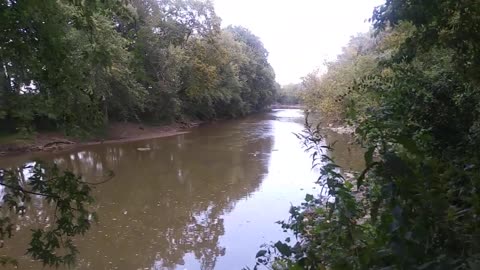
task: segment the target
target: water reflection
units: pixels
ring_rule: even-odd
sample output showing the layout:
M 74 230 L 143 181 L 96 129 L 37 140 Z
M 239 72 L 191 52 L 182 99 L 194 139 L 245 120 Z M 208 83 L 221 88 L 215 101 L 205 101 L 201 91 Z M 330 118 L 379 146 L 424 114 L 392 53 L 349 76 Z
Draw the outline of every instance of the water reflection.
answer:
M 89 179 L 100 177 L 112 169 L 116 175 L 114 179 L 96 188 L 95 193 L 97 200 L 96 208 L 101 222 L 76 242 L 80 251 L 77 269 L 238 269 L 254 261 L 255 254 L 261 244 L 282 238 L 284 234 L 275 221 L 287 218 L 290 205 L 299 203 L 307 192 L 315 192 L 314 182 L 316 175 L 310 171 L 310 158 L 302 149 L 299 142 L 292 133 L 302 131 L 303 113 L 298 110 L 279 110 L 272 113 L 263 114 L 243 119 L 213 124 L 196 129 L 191 133 L 165 138 L 128 143 L 90 146 L 79 150 L 57 154 L 40 154 L 34 157 L 0 160 L 0 166 L 17 166 L 32 158 L 38 158 L 56 163 L 83 175 Z M 26 223 L 18 230 L 14 243 L 7 243 L 7 253 L 20 258 L 19 262 L 22 268 L 38 269 L 39 265 L 22 256 L 29 236 L 28 229 L 36 224 L 41 226 L 49 223 L 44 219 L 35 219 L 35 223 Z M 34 210 L 44 214 L 43 205 Z M 345 157 L 346 164 L 352 161 Z M 340 159 L 345 154 L 342 149 Z
M 363 156 L 365 151 L 362 147 L 355 143 L 354 138 L 349 134 L 340 134 L 329 130 L 325 130 L 324 133 L 327 146 L 328 145 L 333 145 L 330 155 L 334 160 L 343 170 L 350 171 L 361 171 L 365 168 L 365 164 Z

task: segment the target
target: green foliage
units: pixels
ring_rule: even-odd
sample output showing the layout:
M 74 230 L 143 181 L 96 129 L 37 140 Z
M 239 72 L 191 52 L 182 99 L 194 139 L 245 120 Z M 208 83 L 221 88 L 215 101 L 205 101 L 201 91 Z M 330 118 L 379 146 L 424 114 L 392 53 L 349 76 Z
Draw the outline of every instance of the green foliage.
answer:
M 11 132 L 23 130 L 30 132 L 37 129 L 59 129 L 70 135 L 87 135 L 103 127 L 111 120 L 138 121 L 175 121 L 184 118 L 210 119 L 220 117 L 235 117 L 260 110 L 272 102 L 275 90 L 275 76 L 267 60 L 267 52 L 258 38 L 244 28 L 232 27 L 220 30 L 220 18 L 216 15 L 211 2 L 198 0 L 73 1 L 69 0 L 27 1 L 15 1 L 5 0 L 0 2 L 0 63 L 2 71 L 0 81 L 0 123 Z
M 31 129 L 46 122 L 53 126 L 64 130 L 68 133 L 80 130 L 88 131 L 102 125 L 106 114 L 100 108 L 106 105 L 106 99 L 115 91 L 135 88 L 135 83 L 130 81 L 127 69 L 128 62 L 127 41 L 115 31 L 113 18 L 118 15 L 111 11 L 110 6 L 99 5 L 85 15 L 83 6 L 73 4 L 68 1 L 1 1 L 0 23 L 3 34 L 0 49 L 0 57 L 6 82 L 1 89 L 7 99 L 5 111 L 15 127 Z
M 232 34 L 235 41 L 241 43 L 243 47 L 242 51 L 246 58 L 245 62 L 238 65 L 239 71 L 239 79 L 241 82 L 241 98 L 247 102 L 247 112 L 255 112 L 261 110 L 266 106 L 272 103 L 276 93 L 275 74 L 267 59 L 268 55 L 268 51 L 264 48 L 263 44 L 259 38 L 253 34 L 246 28 L 237 26 L 235 27 L 230 26 L 226 30 Z
M 300 84 L 290 84 L 282 86 L 281 86 L 277 93 L 276 99 L 276 103 L 280 104 L 289 105 L 296 105 L 301 103 L 303 95 L 304 95 L 304 89 L 302 85 Z
M 401 44 L 401 49 L 395 60 L 399 61 L 407 59 L 412 60 L 418 55 L 428 51 L 433 48 L 438 47 L 447 48 L 456 52 L 451 55 L 451 59 L 458 69 L 458 72 L 478 82 L 478 75 L 480 60 L 480 54 L 478 49 L 480 45 L 480 35 L 478 21 L 480 14 L 480 7 L 477 0 L 465 0 L 461 1 L 449 0 L 423 1 L 417 0 L 413 1 L 395 0 L 388 0 L 385 4 L 376 8 L 371 20 L 376 30 L 381 31 L 389 27 L 396 27 L 404 21 L 412 23 L 417 29 L 411 37 Z
M 363 101 L 356 106 L 366 107 L 375 101 L 366 96 L 358 100 L 356 93 L 352 93 L 352 91 L 358 81 L 363 78 L 377 72 L 380 58 L 379 54 L 375 50 L 375 46 L 377 39 L 371 37 L 371 33 L 360 34 L 352 38 L 347 46 L 343 48 L 343 52 L 338 57 L 336 61 L 326 63 L 327 73 L 321 74 L 317 71 L 311 73 L 303 78 L 303 86 L 305 89 L 304 102 L 310 110 L 319 111 L 323 120 L 327 122 L 340 122 L 344 120 L 348 113 L 346 105 L 353 101 Z
M 293 231 L 299 240 L 295 245 L 288 244 L 291 254 L 284 245 L 274 245 L 256 261 L 276 269 L 478 269 L 480 265 L 480 202 L 479 198 L 480 178 L 479 138 L 480 134 L 480 92 L 477 72 L 480 66 L 477 60 L 479 50 L 478 33 L 474 31 L 479 24 L 478 4 L 471 1 L 412 1 L 390 0 L 375 10 L 373 20 L 377 40 L 366 56 L 374 60 L 368 64 L 368 72 L 360 72 L 353 76 L 333 75 L 338 66 L 344 72 L 355 68 L 359 62 L 350 61 L 343 70 L 342 61 L 348 54 L 344 52 L 323 77 L 305 81 L 320 89 L 336 89 L 331 92 L 336 108 L 330 109 L 321 103 L 310 105 L 327 111 L 340 112 L 339 117 L 356 126 L 356 138 L 366 149 L 365 156 L 366 168 L 353 179 L 345 179 L 340 168 L 322 151 L 320 131 L 308 127 L 303 139 L 313 152 L 314 165 L 321 168 L 319 182 L 324 191 L 314 196 L 308 196 L 302 205 L 292 208 L 290 221 L 282 223 L 284 228 Z
M 66 265 L 72 265 L 78 252 L 72 240 L 75 236 L 84 234 L 90 228 L 92 221 L 96 221 L 96 214 L 89 209 L 94 200 L 91 194 L 90 184 L 85 182 L 79 177 L 68 171 L 61 173 L 57 166 L 45 167 L 39 163 L 12 170 L 0 170 L 0 184 L 2 188 L 0 228 L 0 238 L 2 242 L 13 236 L 15 226 L 24 226 L 30 215 L 38 215 L 35 205 L 40 201 L 49 206 L 48 212 L 50 216 L 47 226 L 39 227 L 35 225 L 32 229 L 32 237 L 27 252 L 33 259 L 41 261 L 45 265 L 55 266 Z M 3 255 L 0 259 L 0 264 L 16 264 L 15 259 Z

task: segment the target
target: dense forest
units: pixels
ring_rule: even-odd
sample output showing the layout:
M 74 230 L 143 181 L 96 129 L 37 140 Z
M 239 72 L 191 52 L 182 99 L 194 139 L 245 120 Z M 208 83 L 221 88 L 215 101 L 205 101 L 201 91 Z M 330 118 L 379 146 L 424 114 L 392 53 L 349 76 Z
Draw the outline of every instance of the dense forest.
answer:
M 276 97 L 275 102 L 279 104 L 290 105 L 297 105 L 302 103 L 302 97 L 304 94 L 304 90 L 305 90 L 302 84 L 298 83 L 293 83 L 291 84 L 283 85 L 277 89 Z
M 257 251 L 255 270 L 263 265 L 270 269 L 423 269 L 480 269 L 480 45 L 480 5 L 477 0 L 388 0 L 373 10 L 371 31 L 352 37 L 336 60 L 329 62 L 325 73 L 312 72 L 304 77 L 302 84 L 279 87 L 261 41 L 247 29 L 233 26 L 222 29 L 211 2 L 191 0 L 133 0 L 129 1 L 71 0 L 5 0 L 0 2 L 0 57 L 2 72 L 0 76 L 0 124 L 3 132 L 31 132 L 35 130 L 60 130 L 69 135 L 87 134 L 100 129 L 112 121 L 136 121 L 161 122 L 235 117 L 258 111 L 273 102 L 296 104 L 301 99 L 309 111 L 320 112 L 321 126 L 307 121 L 304 133 L 297 134 L 312 155 L 313 167 L 319 172 L 317 194 L 308 194 L 302 204 L 291 208 L 290 219 L 280 223 L 284 230 L 292 232 L 297 239 L 286 238 Z M 31 175 L 27 180 L 18 171 L 0 170 L 0 182 L 4 193 L 0 219 L 0 240 L 11 237 L 18 217 L 28 211 L 26 203 L 34 196 L 44 197 L 50 203 L 55 222 L 50 228 L 34 230 L 27 254 L 47 265 L 74 264 L 77 251 L 72 238 L 88 231 L 95 218 L 91 188 L 92 184 L 71 173 L 52 166 L 30 165 Z M 365 170 L 358 172 L 347 172 L 336 164 L 328 151 L 336 145 L 326 145 L 321 127 L 327 124 L 353 126 L 355 142 L 364 147 Z M 13 257 L 0 256 L 0 264 L 16 263 Z
M 480 269 L 480 84 L 478 74 L 480 67 L 480 3 L 474 0 L 460 1 L 452 0 L 419 1 L 389 0 L 374 10 L 371 20 L 373 27 L 371 32 L 354 36 L 336 60 L 328 63 L 326 73 L 313 72 L 305 77 L 302 85 L 305 89 L 304 101 L 309 110 L 320 112 L 322 124 L 352 125 L 357 142 L 364 146 L 366 169 L 351 177 L 328 156 L 328 148 L 336 146 L 323 145 L 322 131 L 310 123 L 303 134 L 299 134 L 311 151 L 314 165 L 319 171 L 318 181 L 325 193 L 306 196 L 304 204 L 291 208 L 291 219 L 281 223 L 284 229 L 293 231 L 298 241 L 287 239 L 257 253 L 257 265 L 266 265 L 274 269 Z
M 157 123 L 198 119 L 203 120 L 235 117 L 258 111 L 273 102 L 277 86 L 274 72 L 267 60 L 268 53 L 259 38 L 243 27 L 233 26 L 221 29 L 221 20 L 215 13 L 212 3 L 208 1 L 186 0 L 142 0 L 122 1 L 78 0 L 21 1 L 5 0 L 0 2 L 0 70 L 0 125 L 3 133 L 23 132 L 28 133 L 37 130 L 61 130 L 67 135 L 82 135 L 94 132 L 102 128 L 110 121 L 141 121 Z

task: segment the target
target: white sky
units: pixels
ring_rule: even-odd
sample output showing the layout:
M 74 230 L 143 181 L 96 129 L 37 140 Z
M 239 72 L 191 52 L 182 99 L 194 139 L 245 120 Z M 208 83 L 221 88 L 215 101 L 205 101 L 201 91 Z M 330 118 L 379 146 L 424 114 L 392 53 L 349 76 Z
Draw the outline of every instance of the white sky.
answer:
M 341 52 L 341 48 L 346 45 L 350 37 L 356 33 L 368 31 L 370 24 L 364 20 L 370 18 L 374 7 L 382 4 L 385 0 L 252 0 L 214 0 L 216 12 L 222 19 L 222 26 L 235 25 L 241 25 L 248 28 L 256 35 L 260 37 L 269 53 L 269 61 L 275 70 L 277 82 L 283 84 L 300 82 L 300 78 L 317 68 L 321 67 L 325 60 L 332 60 Z

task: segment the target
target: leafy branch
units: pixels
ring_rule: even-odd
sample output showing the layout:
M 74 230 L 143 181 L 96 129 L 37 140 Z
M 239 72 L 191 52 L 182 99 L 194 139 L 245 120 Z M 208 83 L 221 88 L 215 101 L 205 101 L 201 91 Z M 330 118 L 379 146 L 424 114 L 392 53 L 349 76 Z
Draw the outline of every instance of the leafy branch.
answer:
M 36 163 L 33 165 L 11 170 L 0 169 L 0 185 L 3 186 L 0 210 L 2 214 L 0 221 L 0 240 L 12 237 L 15 223 L 21 226 L 29 227 L 33 225 L 22 223 L 21 217 L 33 214 L 35 210 L 32 201 L 45 200 L 53 210 L 51 214 L 53 218 L 51 224 L 42 228 L 32 228 L 32 237 L 27 252 L 33 259 L 41 261 L 45 265 L 56 266 L 73 264 L 78 251 L 73 242 L 74 237 L 86 233 L 90 227 L 92 222 L 96 220 L 96 213 L 90 210 L 90 205 L 94 202 L 90 186 L 104 183 L 112 178 L 113 174 L 102 181 L 94 183 L 83 182 L 81 177 L 67 171 L 61 172 L 56 165 L 47 167 L 40 163 Z M 0 259 L 0 264 L 17 264 L 16 259 L 5 256 Z M 25 178 L 26 173 L 31 176 Z

